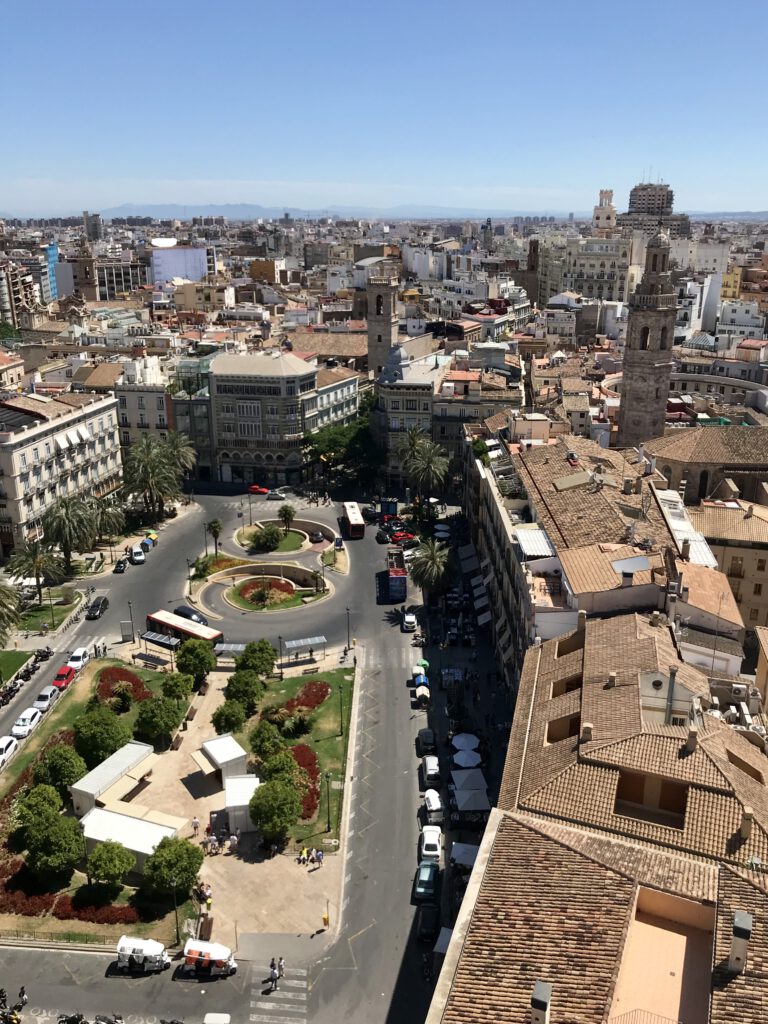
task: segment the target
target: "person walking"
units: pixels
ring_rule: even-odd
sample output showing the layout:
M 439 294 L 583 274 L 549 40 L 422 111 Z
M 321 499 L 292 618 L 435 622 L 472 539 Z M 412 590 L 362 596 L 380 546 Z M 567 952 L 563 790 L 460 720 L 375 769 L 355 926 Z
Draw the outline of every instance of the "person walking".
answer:
M 193 833 L 196 838 L 199 832 L 200 822 L 199 818 L 196 815 L 192 820 L 191 825 L 192 823 Z
M 324 853 L 322 849 L 317 849 L 315 856 L 316 863 L 318 868 L 320 868 L 323 866 L 324 858 Z
M 278 988 L 278 972 L 276 967 L 271 967 L 270 972 L 270 978 L 271 986 L 270 991 L 276 991 Z
M 274 957 L 272 957 L 269 966 L 270 972 L 275 969 L 277 965 Z
M 278 978 L 284 978 L 285 974 L 285 959 L 281 956 L 278 961 Z
M 234 854 L 237 850 L 238 842 L 237 836 L 233 833 L 231 833 L 229 841 L 229 851 L 230 855 Z
M 0 988 L 0 1009 L 7 1009 L 7 994 L 5 988 Z
M 25 990 L 25 986 L 22 985 L 19 991 L 18 996 L 18 1001 L 23 1008 L 28 1002 L 28 997 Z

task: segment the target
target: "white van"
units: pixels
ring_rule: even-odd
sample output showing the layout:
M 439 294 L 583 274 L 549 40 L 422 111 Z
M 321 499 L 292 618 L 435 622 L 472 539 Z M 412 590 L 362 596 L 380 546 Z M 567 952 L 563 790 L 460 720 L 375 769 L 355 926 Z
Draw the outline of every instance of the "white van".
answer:
M 136 565 L 145 563 L 146 559 L 145 553 L 140 545 L 135 545 L 130 549 L 129 559 L 132 564 Z
M 430 786 L 435 783 L 439 783 L 440 779 L 440 770 L 438 757 L 434 755 L 426 755 L 422 757 L 422 769 L 424 782 L 426 786 Z

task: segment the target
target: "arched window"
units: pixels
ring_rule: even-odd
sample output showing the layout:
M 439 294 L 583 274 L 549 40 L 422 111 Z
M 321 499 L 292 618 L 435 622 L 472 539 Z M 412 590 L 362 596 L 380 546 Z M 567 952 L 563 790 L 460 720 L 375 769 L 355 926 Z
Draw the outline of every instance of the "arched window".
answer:
M 383 315 L 383 304 L 384 300 L 382 295 L 380 294 L 376 296 L 376 315 L 379 316 Z
M 640 338 L 640 349 L 644 351 L 648 349 L 650 330 L 648 326 L 642 327 Z
M 661 330 L 660 335 L 660 348 L 663 352 L 668 349 L 668 330 L 667 326 L 663 326 Z
M 699 478 L 698 495 L 699 499 L 707 498 L 709 474 L 707 470 L 702 470 Z
M 652 264 L 651 269 L 654 273 L 657 269 L 657 264 L 658 258 L 657 254 L 654 253 L 652 257 Z

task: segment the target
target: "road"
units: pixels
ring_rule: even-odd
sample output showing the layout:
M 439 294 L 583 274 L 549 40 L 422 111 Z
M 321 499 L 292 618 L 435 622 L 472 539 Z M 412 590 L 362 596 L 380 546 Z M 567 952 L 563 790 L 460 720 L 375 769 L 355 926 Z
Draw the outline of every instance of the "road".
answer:
M 89 1014 L 117 1009 L 129 1024 L 154 1024 L 159 1017 L 185 1017 L 192 1021 L 211 1011 L 231 1013 L 235 1024 L 330 1024 L 346 1020 L 369 1024 L 417 1024 L 425 1019 L 432 988 L 422 977 L 418 950 L 411 936 L 415 912 L 410 903 L 411 883 L 417 864 L 419 790 L 415 738 L 424 713 L 412 711 L 407 684 L 412 663 L 419 655 L 399 628 L 400 608 L 376 602 L 375 574 L 383 567 L 384 548 L 375 543 L 373 529 L 364 540 L 348 542 L 352 569 L 348 576 L 333 576 L 335 597 L 293 612 L 273 613 L 256 624 L 251 614 L 231 610 L 221 625 L 229 641 L 247 640 L 266 635 L 277 648 L 277 634 L 287 638 L 322 634 L 336 647 L 346 643 L 349 606 L 351 634 L 359 643 L 358 729 L 355 759 L 348 767 L 346 798 L 350 803 L 350 829 L 342 924 L 335 941 L 321 956 L 289 964 L 296 974 L 278 1002 L 264 1012 L 260 983 L 265 965 L 244 963 L 235 978 L 203 985 L 175 980 L 169 974 L 132 980 L 105 976 L 110 957 L 93 954 L 4 950 L 0 982 L 12 995 L 23 982 L 30 993 L 30 1011 L 42 1020 L 58 1009 Z M 230 551 L 240 503 L 237 499 L 200 495 L 198 508 L 163 532 L 158 549 L 148 554 L 146 564 L 108 578 L 110 608 L 104 620 L 80 623 L 59 646 L 68 650 L 85 643 L 118 641 L 119 620 L 127 617 L 127 601 L 131 601 L 137 627 L 148 612 L 183 600 L 187 558 L 197 557 L 204 544 L 204 523 L 215 516 L 224 521 L 223 548 Z M 300 517 L 335 524 L 336 508 L 300 509 Z M 253 518 L 274 517 L 274 505 L 254 498 Z M 47 672 L 39 672 L 29 689 L 47 684 L 61 659 L 53 659 Z M 17 699 L 19 709 L 5 708 L 0 728 L 27 704 L 23 690 Z

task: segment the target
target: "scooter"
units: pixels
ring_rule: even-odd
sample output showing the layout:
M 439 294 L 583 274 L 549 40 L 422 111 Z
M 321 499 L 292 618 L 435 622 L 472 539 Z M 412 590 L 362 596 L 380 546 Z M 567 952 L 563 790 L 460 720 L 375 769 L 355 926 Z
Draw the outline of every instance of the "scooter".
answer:
M 89 1024 L 83 1013 L 77 1012 L 72 1014 L 60 1014 L 58 1018 L 58 1024 Z
M 123 1016 L 119 1014 L 114 1013 L 110 1015 L 105 1015 L 97 1014 L 95 1017 L 95 1024 L 123 1024 Z

